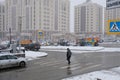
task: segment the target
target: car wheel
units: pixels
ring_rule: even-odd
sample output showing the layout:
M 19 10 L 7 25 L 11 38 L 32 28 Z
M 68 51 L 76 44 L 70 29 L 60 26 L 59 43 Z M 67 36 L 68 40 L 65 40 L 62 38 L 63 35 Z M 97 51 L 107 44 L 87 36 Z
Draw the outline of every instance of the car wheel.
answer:
M 21 67 L 25 67 L 26 65 L 27 64 L 23 61 L 21 62 L 20 62 L 19 66 Z

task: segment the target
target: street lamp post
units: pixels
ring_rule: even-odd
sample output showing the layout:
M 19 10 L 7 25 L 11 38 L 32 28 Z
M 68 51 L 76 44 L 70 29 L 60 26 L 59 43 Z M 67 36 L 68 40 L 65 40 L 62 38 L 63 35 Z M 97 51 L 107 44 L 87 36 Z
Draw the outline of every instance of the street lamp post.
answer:
M 9 28 L 10 40 L 10 45 L 11 43 L 11 28 Z
M 20 15 L 18 18 L 19 22 L 18 26 L 19 24 L 18 28 L 19 26 L 18 30 L 19 29 L 18 31 L 19 41 L 19 53 L 21 50 L 21 43 L 20 45 L 21 38 L 21 34 L 22 22 L 22 17 Z

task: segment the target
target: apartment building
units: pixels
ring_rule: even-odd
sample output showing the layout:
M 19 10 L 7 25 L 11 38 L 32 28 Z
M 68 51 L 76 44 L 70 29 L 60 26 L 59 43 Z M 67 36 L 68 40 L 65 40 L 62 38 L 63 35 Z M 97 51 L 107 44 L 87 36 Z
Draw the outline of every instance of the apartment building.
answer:
M 9 33 L 9 28 L 11 28 L 12 35 L 15 36 L 19 35 L 20 32 L 23 39 L 24 38 L 34 39 L 38 38 L 38 31 L 40 30 L 44 32 L 44 38 L 46 39 L 50 39 L 52 34 L 56 34 L 55 33 L 59 34 L 64 33 L 68 33 L 69 31 L 69 11 L 70 5 L 69 0 L 5 0 L 5 4 L 6 18 L 6 32 L 7 30 Z
M 74 30 L 75 34 L 80 35 L 84 37 L 88 37 L 101 36 L 102 34 L 103 27 L 102 29 L 103 25 L 103 7 L 97 4 L 98 3 L 94 3 L 90 0 L 87 0 L 85 3 L 75 6 L 75 20 L 74 25 L 75 29 Z
M 5 31 L 4 32 L 5 28 L 5 22 L 4 24 L 5 20 L 5 8 L 4 10 L 5 6 L 3 2 L 0 2 L 0 38 L 3 38 Z
M 40 0 L 40 4 L 41 3 L 39 8 L 40 10 L 40 17 L 39 21 L 42 22 L 38 25 L 40 25 L 39 29 L 42 29 L 44 31 L 44 35 L 47 37 L 44 39 L 49 39 L 53 36 L 50 35 L 54 34 L 58 34 L 58 35 L 62 34 L 69 33 L 70 29 L 69 31 L 69 21 L 70 17 L 69 19 L 70 10 L 69 7 L 70 9 L 70 4 L 69 0 Z

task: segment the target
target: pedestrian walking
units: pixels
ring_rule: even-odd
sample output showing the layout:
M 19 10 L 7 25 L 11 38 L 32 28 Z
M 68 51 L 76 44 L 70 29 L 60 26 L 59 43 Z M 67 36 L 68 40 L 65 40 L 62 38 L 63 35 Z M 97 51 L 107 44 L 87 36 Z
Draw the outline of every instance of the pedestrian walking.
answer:
M 66 55 L 69 66 L 71 62 L 72 61 L 70 61 L 72 53 L 70 49 L 68 47 L 67 49 L 67 54 Z

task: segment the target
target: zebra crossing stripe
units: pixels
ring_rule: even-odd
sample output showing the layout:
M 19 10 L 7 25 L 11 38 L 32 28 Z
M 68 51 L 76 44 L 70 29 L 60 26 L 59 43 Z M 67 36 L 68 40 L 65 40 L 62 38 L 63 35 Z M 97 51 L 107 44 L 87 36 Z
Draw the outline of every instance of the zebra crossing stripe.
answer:
M 61 67 L 61 69 L 65 69 L 69 67 L 71 67 L 71 68 L 79 65 L 80 67 L 80 64 L 78 63 L 76 64 L 71 65 L 67 66 L 69 65 Z
M 41 62 L 37 62 L 33 64 L 35 64 L 46 65 L 50 65 L 61 64 L 59 63 L 65 61 L 63 60 L 58 60 L 60 61 L 55 61 L 45 62 L 47 61 L 43 62 L 45 61 Z

